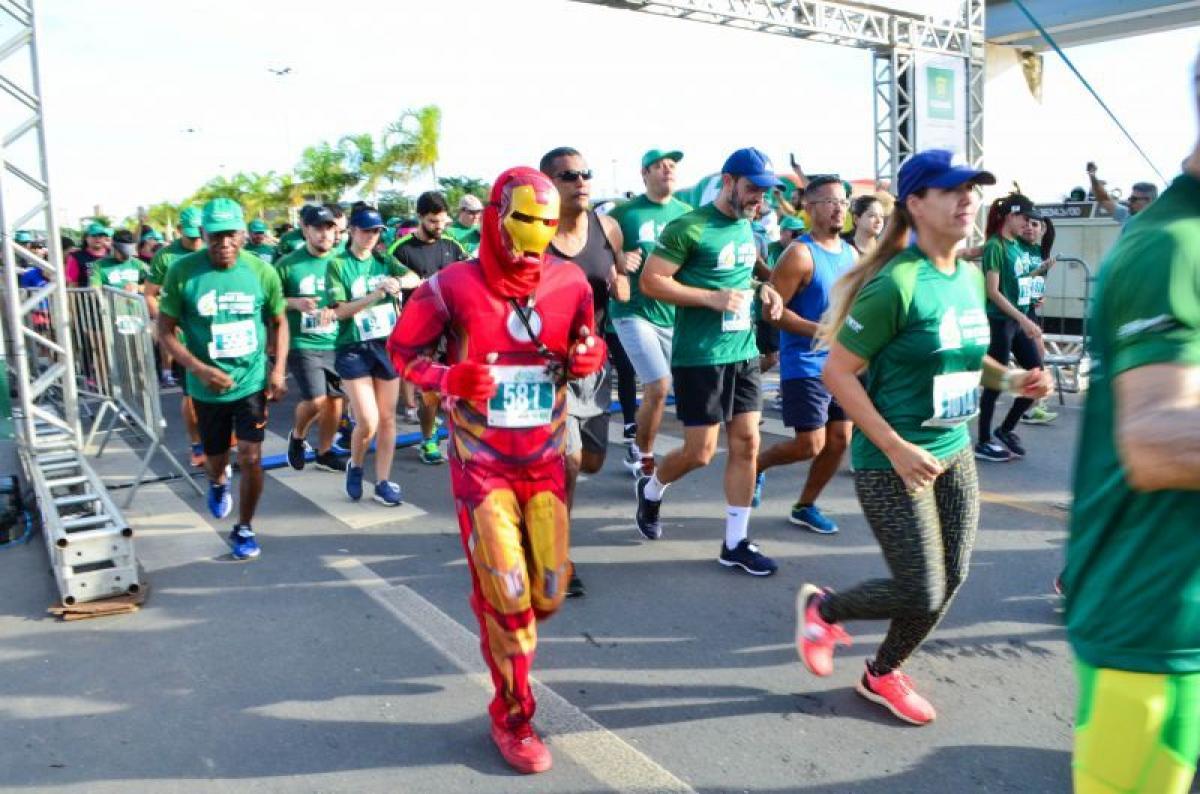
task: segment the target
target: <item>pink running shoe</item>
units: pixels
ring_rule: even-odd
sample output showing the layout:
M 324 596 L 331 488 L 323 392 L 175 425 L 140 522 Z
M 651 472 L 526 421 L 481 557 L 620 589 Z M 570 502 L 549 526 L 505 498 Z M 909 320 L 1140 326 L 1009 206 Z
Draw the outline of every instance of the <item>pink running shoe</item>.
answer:
M 900 719 L 915 725 L 924 725 L 936 719 L 935 709 L 926 699 L 914 691 L 911 679 L 905 674 L 897 670 L 878 676 L 872 674 L 868 665 L 863 675 L 856 685 L 857 692 L 867 699 L 884 706 Z
M 827 591 L 814 585 L 805 583 L 801 588 L 797 597 L 797 614 L 796 645 L 801 660 L 810 672 L 818 676 L 828 676 L 832 671 L 833 665 L 832 660 L 834 649 L 837 644 L 848 646 L 852 644 L 852 639 L 840 625 L 829 623 L 821 617 L 818 608 L 819 603 L 826 597 Z

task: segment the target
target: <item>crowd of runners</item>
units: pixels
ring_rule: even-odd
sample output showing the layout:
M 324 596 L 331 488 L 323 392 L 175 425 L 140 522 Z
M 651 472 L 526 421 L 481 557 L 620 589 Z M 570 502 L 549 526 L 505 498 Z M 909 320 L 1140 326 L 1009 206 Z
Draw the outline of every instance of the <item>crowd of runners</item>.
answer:
M 927 724 L 937 713 L 902 668 L 933 630 L 967 577 L 981 507 L 975 461 L 1004 462 L 1029 455 L 1016 424 L 1053 422 L 1039 316 L 1046 276 L 1054 266 L 1052 225 L 1023 194 L 1002 195 L 989 207 L 985 245 L 964 249 L 993 174 L 956 163 L 947 151 L 921 151 L 901 166 L 893 191 L 856 195 L 837 174 L 779 176 L 761 150 L 740 148 L 724 161 L 716 195 L 694 208 L 676 196 L 679 150 L 651 149 L 640 160 L 644 193 L 598 213 L 586 156 L 564 146 L 498 176 L 486 201 L 469 194 L 453 209 L 440 192 L 422 194 L 408 229 L 366 203 L 305 206 L 295 229 L 270 229 L 228 198 L 185 210 L 174 230 L 116 231 L 94 222 L 65 259 L 72 286 L 109 286 L 143 292 L 157 329 L 163 383 L 183 388 L 183 420 L 208 480 L 208 509 L 220 520 L 239 510 L 229 538 L 233 558 L 247 561 L 262 553 L 252 522 L 263 486 L 262 451 L 269 403 L 293 387 L 301 396 L 289 426 L 287 461 L 341 475 L 347 499 L 401 505 L 403 484 L 391 480 L 399 415 L 420 426 L 419 459 L 430 466 L 446 463 L 471 577 L 471 599 L 493 681 L 492 736 L 503 757 L 520 772 L 544 771 L 552 759 L 531 725 L 535 705 L 529 682 L 538 624 L 585 587 L 569 556 L 570 513 L 581 479 L 606 465 L 614 380 L 623 430 L 621 463 L 635 478 L 629 522 L 647 542 L 661 539 L 671 484 L 714 462 L 723 429 L 725 525 L 715 557 L 721 565 L 758 577 L 771 576 L 778 566 L 750 535 L 750 519 L 766 488 L 785 488 L 781 467 L 811 461 L 787 519 L 807 531 L 831 536 L 839 527 L 817 504 L 849 449 L 857 497 L 891 576 L 842 587 L 799 586 L 796 643 L 803 665 L 816 676 L 830 675 L 849 620 L 888 620 L 886 636 L 857 677 L 856 690 L 909 724 Z M 1200 284 L 1200 149 L 1160 198 L 1153 185 L 1137 184 L 1127 207 L 1113 202 L 1089 163 L 1094 192 L 1126 227 L 1100 276 L 1095 302 L 1092 381 L 1084 416 L 1063 588 L 1081 688 L 1074 775 L 1079 792 L 1186 792 L 1200 748 Z M 781 379 L 775 404 L 793 437 L 762 448 L 763 371 L 776 367 Z M 672 398 L 684 443 L 660 455 L 660 430 Z M 1013 398 L 998 426 L 993 419 L 1002 392 Z M 15 241 L 37 252 L 37 239 L 19 234 Z M 231 456 L 240 482 L 233 499 Z

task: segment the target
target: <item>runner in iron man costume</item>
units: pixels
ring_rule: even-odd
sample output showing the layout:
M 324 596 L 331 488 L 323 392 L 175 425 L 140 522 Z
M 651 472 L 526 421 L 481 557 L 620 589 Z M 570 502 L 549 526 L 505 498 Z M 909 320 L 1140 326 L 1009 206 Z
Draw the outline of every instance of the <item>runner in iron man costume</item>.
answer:
M 565 487 L 565 383 L 598 371 L 608 355 L 601 335 L 595 334 L 591 292 L 580 268 L 545 253 L 558 221 L 559 197 L 551 181 L 533 168 L 516 167 L 498 176 L 483 215 L 478 259 L 451 264 L 422 285 L 408 301 L 387 345 L 401 376 L 425 390 L 441 393 L 450 428 L 451 480 L 462 539 L 472 578 L 471 605 L 479 621 L 483 657 L 490 669 L 496 693 L 489 707 L 493 740 L 508 763 L 521 772 L 541 772 L 551 767 L 551 756 L 530 725 L 536 707 L 528 680 L 536 645 L 537 622 L 551 616 L 562 603 L 571 572 Z M 447 344 L 446 363 L 438 363 L 435 352 L 443 336 Z

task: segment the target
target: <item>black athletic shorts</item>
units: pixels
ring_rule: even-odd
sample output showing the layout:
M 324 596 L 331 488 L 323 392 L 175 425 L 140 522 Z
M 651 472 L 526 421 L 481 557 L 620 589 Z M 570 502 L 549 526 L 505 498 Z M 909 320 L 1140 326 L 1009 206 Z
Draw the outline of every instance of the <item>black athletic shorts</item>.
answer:
M 237 440 L 260 444 L 264 439 L 268 415 L 266 394 L 262 390 L 230 402 L 209 402 L 193 399 L 201 442 L 206 455 L 220 455 L 229 450 L 231 435 L 236 434 Z
M 672 367 L 677 418 L 686 426 L 709 426 L 730 421 L 735 415 L 761 411 L 761 380 L 758 357 L 746 361 L 717 365 Z
M 340 397 L 344 396 L 340 388 L 341 380 L 335 370 L 335 350 L 295 349 L 288 350 L 287 368 L 296 383 L 302 399 L 307 402 L 321 396 Z

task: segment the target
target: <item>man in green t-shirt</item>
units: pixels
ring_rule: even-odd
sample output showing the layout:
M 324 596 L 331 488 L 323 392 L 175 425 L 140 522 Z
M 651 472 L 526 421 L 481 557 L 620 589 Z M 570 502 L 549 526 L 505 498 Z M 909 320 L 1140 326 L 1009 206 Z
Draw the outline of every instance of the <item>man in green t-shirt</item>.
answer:
M 177 237 L 156 252 L 145 270 L 143 290 L 151 320 L 157 323 L 159 295 L 170 265 L 178 258 L 203 249 L 204 245 L 201 228 L 201 210 L 195 207 L 189 207 L 182 210 L 176 229 Z M 177 385 L 182 389 L 181 414 L 191 445 L 191 466 L 198 467 L 204 466 L 204 457 L 194 407 L 187 393 L 186 378 L 183 367 L 174 361 L 169 350 L 160 337 L 158 341 L 161 361 L 160 384 L 169 388 Z
M 747 536 L 755 476 L 761 409 L 759 358 L 751 312 L 756 290 L 752 277 L 757 251 L 750 223 L 762 203 L 766 191 L 779 183 L 767 156 L 755 148 L 743 148 L 730 155 L 722 169 L 720 192 L 715 200 L 667 224 L 639 279 L 643 295 L 677 306 L 671 363 L 678 417 L 685 427 L 684 447 L 667 454 L 655 472 L 638 480 L 636 524 L 646 539 L 661 538 L 659 511 L 666 486 L 695 469 L 707 465 L 715 453 L 722 423 L 726 428 L 729 448 L 725 480 L 727 503 L 725 533 L 718 560 L 724 566 L 737 567 L 755 576 L 770 576 L 778 568 Z M 778 320 L 783 308 L 779 295 L 767 284 L 757 289 L 765 314 Z
M 469 257 L 476 257 L 480 242 L 480 221 L 483 210 L 483 205 L 479 198 L 471 194 L 466 194 L 459 201 L 456 218 L 445 230 L 445 234 L 459 242 Z
M 627 302 L 609 298 L 609 315 L 621 344 L 643 386 L 643 397 L 636 416 L 636 435 L 628 449 L 624 464 L 636 476 L 649 476 L 655 469 L 654 446 L 671 386 L 671 361 L 675 314 L 675 306 L 644 296 L 639 287 L 640 267 L 649 257 L 666 225 L 693 208 L 674 197 L 677 164 L 683 157 L 682 152 L 651 149 L 642 156 L 641 172 L 645 193 L 612 209 L 608 214 L 618 225 L 623 256 L 619 261 L 630 281 L 630 296 Z
M 140 291 L 143 275 L 140 261 L 136 257 L 136 245 L 133 234 L 129 230 L 121 229 L 113 235 L 113 246 L 110 255 L 93 263 L 91 269 L 89 286 L 94 287 L 108 286 L 133 292 Z
M 337 236 L 335 219 L 325 207 L 310 206 L 301 214 L 301 227 L 307 244 L 276 262 L 287 307 L 290 347 L 287 357 L 288 370 L 299 389 L 301 400 L 296 406 L 293 427 L 289 433 L 287 459 L 292 468 L 303 470 L 310 447 L 305 438 L 315 421 L 318 426 L 318 443 L 315 456 L 316 467 L 329 471 L 344 472 L 347 464 L 333 452 L 332 446 L 343 411 L 343 395 L 335 368 L 335 352 L 338 324 L 326 294 L 326 276 Z
M 1090 327 L 1091 378 L 1079 436 L 1064 584 L 1067 629 L 1080 681 L 1073 764 L 1076 792 L 1145 792 L 1181 794 L 1189 791 L 1200 749 L 1200 147 L 1199 143 L 1179 176 L 1156 201 L 1131 221 L 1099 270 Z
M 245 250 L 260 257 L 264 261 L 271 265 L 276 260 L 275 247 L 269 241 L 269 225 L 261 219 L 255 219 L 248 224 L 249 240 L 246 246 Z
M 240 471 L 239 518 L 229 537 L 234 560 L 254 559 L 261 553 L 251 525 L 263 485 L 261 450 L 267 419 L 267 401 L 280 398 L 286 391 L 284 369 L 289 343 L 284 300 L 278 273 L 259 258 L 243 251 L 246 224 L 240 206 L 231 199 L 211 199 L 202 209 L 202 222 L 208 249 L 176 259 L 171 265 L 162 286 L 158 323 L 160 339 L 187 372 L 188 390 L 195 407 L 209 481 L 208 508 L 220 520 L 233 510 L 227 463 L 231 433 L 236 433 Z M 269 365 L 266 351 L 270 345 L 275 351 L 275 361 Z M 182 330 L 183 341 L 175 334 Z

